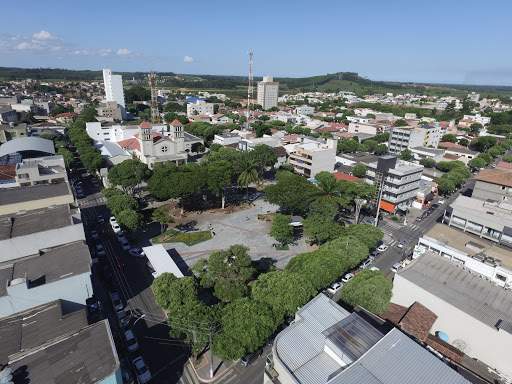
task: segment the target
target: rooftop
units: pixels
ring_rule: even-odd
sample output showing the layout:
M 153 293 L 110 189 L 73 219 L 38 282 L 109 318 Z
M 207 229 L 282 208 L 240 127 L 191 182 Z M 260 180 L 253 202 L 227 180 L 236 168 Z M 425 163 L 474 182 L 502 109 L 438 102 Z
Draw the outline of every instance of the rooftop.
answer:
M 455 215 L 462 217 L 476 223 L 485 225 L 498 230 L 503 231 L 504 226 L 512 228 L 512 205 L 503 202 L 499 203 L 481 200 L 461 195 L 449 206 L 453 209 Z
M 512 270 L 512 253 L 493 242 L 448 226 L 444 224 L 435 224 L 424 236 L 431 238 L 445 245 L 463 252 L 471 256 L 475 255 L 482 252 L 491 257 L 500 260 L 502 265 Z
M 387 384 L 404 383 L 427 384 L 453 384 L 466 383 L 468 382 L 436 357 L 395 328 L 385 335 L 356 312 L 351 314 L 322 294 L 320 294 L 299 310 L 293 323 L 277 336 L 274 343 L 274 359 L 278 359 L 300 384 Z
M 414 147 L 410 149 L 413 150 L 429 153 L 435 155 L 440 155 L 444 154 L 445 151 L 443 149 L 439 149 L 421 146 L 417 146 L 419 147 Z
M 13 285 L 13 281 L 17 279 L 25 279 L 29 289 L 76 275 L 90 272 L 90 264 L 91 260 L 88 247 L 83 241 L 77 241 L 72 243 L 48 249 L 41 250 L 38 254 L 26 257 L 9 262 L 0 263 L 0 295 L 6 295 L 8 285 Z
M 398 272 L 399 276 L 413 283 L 485 324 L 491 327 L 495 328 L 500 320 L 508 320 L 512 318 L 512 296 L 509 291 L 505 290 L 478 276 L 469 272 L 440 256 L 426 253 Z
M 9 366 L 13 371 L 14 376 L 18 375 L 28 375 L 33 383 L 64 384 L 70 383 L 93 384 L 100 382 L 114 373 L 119 367 L 119 362 L 107 321 L 103 320 L 80 330 L 79 332 L 72 334 L 65 338 L 47 344 L 43 347 L 36 349 L 24 354 L 16 359 L 11 359 Z
M 52 207 L 24 212 L 19 212 L 15 214 L 0 216 L 0 241 L 7 239 L 47 230 L 64 227 L 73 224 L 70 209 L 68 205 L 60 205 Z
M 512 169 L 496 168 L 494 169 L 483 169 L 475 176 L 475 180 L 489 183 L 496 184 L 502 186 L 512 187 Z
M 2 205 L 13 204 L 35 200 L 39 200 L 66 195 L 70 195 L 71 193 L 67 183 L 63 182 L 62 183 L 46 184 L 42 185 L 28 186 L 21 187 L 0 189 L 0 200 Z
M 61 336 L 72 333 L 88 325 L 87 317 L 85 308 L 71 312 L 66 311 L 66 303 L 61 300 L 57 300 L 0 319 L 0 338 L 2 342 L 0 345 L 0 364 L 6 364 L 10 355 L 16 354 L 44 344 L 49 341 Z

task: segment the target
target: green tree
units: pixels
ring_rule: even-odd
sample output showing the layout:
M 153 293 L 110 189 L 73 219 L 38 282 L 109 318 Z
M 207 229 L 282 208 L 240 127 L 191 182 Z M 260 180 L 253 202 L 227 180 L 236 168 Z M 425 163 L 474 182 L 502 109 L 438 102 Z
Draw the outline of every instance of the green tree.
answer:
M 250 256 L 248 254 L 248 248 L 241 245 L 234 245 L 226 250 L 217 251 L 210 254 L 208 260 L 204 260 L 194 265 L 193 270 L 198 276 L 203 287 L 214 289 L 214 293 L 216 297 L 225 302 L 230 302 L 239 298 L 244 297 L 247 293 L 247 284 L 252 278 L 255 272 Z
M 332 240 L 340 236 L 342 232 L 343 228 L 341 225 L 335 222 L 330 218 L 322 215 L 316 214 L 310 214 L 303 222 L 303 227 L 305 236 L 312 242 L 318 244 L 322 244 L 327 241 Z
M 370 224 L 354 224 L 344 228 L 343 232 L 343 236 L 355 237 L 368 247 L 370 249 L 374 249 L 380 243 L 383 238 L 383 231 L 380 229 Z
M 270 235 L 277 241 L 283 245 L 286 245 L 294 241 L 293 232 L 293 228 L 290 224 L 290 216 L 277 213 L 273 217 L 271 230 Z
M 343 140 L 338 140 L 337 145 L 337 153 L 353 153 L 358 151 L 360 146 L 359 142 L 357 140 L 351 139 L 341 139 Z
M 486 161 L 482 158 L 481 157 L 477 157 L 473 159 L 472 159 L 468 162 L 468 166 L 473 170 L 478 170 L 483 168 L 487 165 Z
M 213 350 L 216 355 L 228 360 L 236 360 L 249 353 L 254 352 L 264 345 L 270 335 L 274 332 L 276 325 L 271 309 L 267 306 L 259 302 L 245 298 L 241 298 L 223 307 L 220 323 L 222 327 L 222 331 L 216 334 L 214 338 Z
M 152 219 L 157 222 L 161 224 L 161 228 L 160 232 L 163 233 L 167 224 L 174 222 L 174 221 L 170 213 L 169 206 L 167 205 L 163 205 L 159 207 L 154 209 L 152 213 Z
M 255 146 L 253 150 L 247 153 L 248 156 L 253 159 L 257 167 L 260 174 L 262 174 L 265 169 L 269 167 L 273 167 L 277 162 L 277 157 L 273 150 L 270 146 L 264 144 L 260 144 Z
M 365 164 L 359 163 L 353 167 L 352 172 L 353 175 L 360 178 L 364 178 L 366 175 L 367 170 L 367 166 Z
M 277 183 L 272 185 L 267 186 L 264 190 L 265 196 L 265 200 L 273 204 L 280 206 L 281 211 L 291 214 L 305 215 L 310 204 L 318 194 L 318 189 L 304 178 L 287 171 L 280 171 L 276 173 Z
M 458 140 L 458 144 L 463 146 L 466 147 L 469 145 L 469 140 L 468 140 L 465 138 L 461 138 Z
M 395 127 L 401 127 L 408 126 L 408 122 L 406 120 L 402 119 L 399 119 L 395 121 L 393 125 Z
M 410 161 L 414 159 L 414 157 L 410 149 L 404 149 L 400 154 L 400 159 L 406 161 Z
M 380 156 L 384 155 L 388 153 L 388 147 L 384 144 L 379 144 L 375 149 L 374 154 L 378 156 Z
M 442 142 L 449 142 L 456 143 L 457 141 L 457 137 L 453 134 L 444 134 L 441 139 Z
M 316 291 L 309 281 L 299 274 L 285 271 L 275 271 L 273 272 L 265 273 L 259 276 L 252 286 L 252 298 L 258 302 L 266 304 L 272 311 L 276 323 L 281 323 L 287 317 L 292 316 L 296 313 L 297 309 L 307 303 L 310 298 L 316 294 Z
M 132 197 L 125 193 L 119 191 L 119 193 L 109 193 L 109 197 L 107 197 L 107 206 L 112 213 L 117 216 L 120 212 L 126 209 L 132 210 L 136 210 L 138 208 L 138 204 L 136 200 Z
M 223 160 L 217 161 L 209 161 L 207 164 L 207 169 L 208 173 L 207 180 L 207 186 L 210 191 L 216 195 L 221 197 L 221 204 L 223 210 L 225 206 L 225 191 L 227 187 L 231 185 L 233 174 L 233 168 L 230 162 Z
M 418 162 L 426 168 L 431 168 L 435 167 L 436 163 L 434 159 L 426 157 L 422 159 Z
M 489 136 L 481 136 L 471 141 L 470 146 L 473 149 L 480 152 L 484 152 L 493 146 L 496 145 L 497 140 L 495 137 Z
M 126 228 L 130 230 L 134 230 L 138 228 L 142 225 L 142 218 L 140 214 L 134 210 L 129 208 L 121 211 L 117 213 L 116 218 L 119 225 Z
M 382 272 L 376 271 L 365 270 L 357 274 L 357 275 L 342 287 L 341 294 L 341 300 L 353 306 L 360 306 L 375 314 L 379 315 L 385 312 L 389 305 L 392 293 L 392 282 L 384 276 Z
M 512 163 L 512 155 L 506 155 L 502 157 L 502 160 L 508 163 Z
M 473 135 L 477 137 L 483 127 L 480 123 L 476 123 L 476 122 L 470 125 L 469 132 Z
M 135 187 L 150 177 L 151 173 L 147 166 L 147 165 L 136 159 L 128 159 L 112 167 L 108 173 L 108 179 L 111 184 L 119 186 L 127 193 L 132 194 Z
M 59 156 L 60 155 L 63 156 L 64 162 L 66 167 L 69 167 L 70 163 L 73 162 L 74 158 L 73 154 L 68 149 L 64 147 L 60 147 L 57 152 Z

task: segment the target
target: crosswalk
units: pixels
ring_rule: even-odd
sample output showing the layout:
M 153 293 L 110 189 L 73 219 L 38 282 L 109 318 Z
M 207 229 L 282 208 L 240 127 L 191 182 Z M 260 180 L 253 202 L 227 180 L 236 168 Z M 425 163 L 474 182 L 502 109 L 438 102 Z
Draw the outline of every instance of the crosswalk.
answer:
M 387 229 L 391 231 L 396 231 L 396 230 L 412 232 L 418 232 L 422 230 L 422 228 L 415 224 L 406 224 L 408 225 L 404 226 L 401 224 L 393 222 L 382 222 L 379 226 L 385 229 Z

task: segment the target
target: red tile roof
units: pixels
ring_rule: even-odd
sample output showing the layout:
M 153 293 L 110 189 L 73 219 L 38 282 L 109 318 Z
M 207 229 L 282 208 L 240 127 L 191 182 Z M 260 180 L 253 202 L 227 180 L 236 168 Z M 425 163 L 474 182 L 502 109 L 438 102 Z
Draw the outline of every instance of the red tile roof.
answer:
M 427 308 L 418 302 L 413 303 L 399 323 L 400 328 L 421 341 L 425 341 L 430 332 L 431 328 L 438 316 Z
M 496 168 L 503 169 L 512 169 L 512 163 L 507 162 L 503 161 L 501 161 L 497 163 Z
M 169 124 L 176 127 L 177 126 L 183 126 L 183 124 L 177 119 L 175 119 Z
M 137 138 L 131 138 L 123 140 L 122 140 L 117 143 L 121 148 L 129 150 L 136 150 L 140 151 L 140 146 L 139 142 Z
M 15 179 L 16 174 L 15 170 L 16 166 L 15 164 L 10 164 L 8 165 L 0 165 L 0 180 L 10 180 Z
M 475 176 L 475 180 L 489 183 L 502 186 L 512 187 L 512 170 L 500 168 L 494 169 L 483 169 Z
M 461 145 L 455 143 L 449 142 L 440 142 L 438 146 L 439 148 L 456 150 L 459 149 L 467 149 L 467 148 Z
M 138 126 L 141 128 L 146 128 L 144 129 L 151 128 L 152 128 L 152 126 L 149 122 L 145 121 L 144 121 Z
M 337 181 L 338 180 L 353 181 L 357 181 L 361 180 L 359 178 L 352 175 L 350 175 L 346 173 L 338 171 L 337 171 L 333 173 L 333 174 Z

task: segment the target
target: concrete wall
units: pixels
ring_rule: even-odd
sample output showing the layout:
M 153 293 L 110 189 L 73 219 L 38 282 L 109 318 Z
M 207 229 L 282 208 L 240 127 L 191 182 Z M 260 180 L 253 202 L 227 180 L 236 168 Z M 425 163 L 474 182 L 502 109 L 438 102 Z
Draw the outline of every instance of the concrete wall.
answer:
M 494 184 L 481 181 L 476 181 L 474 189 L 471 197 L 481 200 L 489 200 L 501 201 L 508 200 L 512 199 L 512 188 L 506 187 L 503 190 L 501 185 Z
M 58 205 L 70 204 L 74 202 L 74 198 L 70 191 L 67 195 L 58 196 L 42 199 L 26 201 L 18 203 L 0 205 L 0 215 L 6 215 L 22 211 L 27 211 L 39 209 L 48 207 L 53 205 L 57 206 Z
M 26 284 L 22 283 L 7 287 L 7 295 L 0 297 L 0 317 L 7 316 L 41 304 L 47 303 L 54 300 L 61 299 L 80 304 L 85 305 L 86 299 L 94 295 L 89 272 L 65 278 L 33 288 L 28 289 Z
M 506 374 L 512 377 L 512 367 L 510 355 L 512 348 L 512 335 L 504 331 L 500 331 L 478 320 L 404 278 L 399 273 L 394 276 L 392 302 L 407 307 L 418 301 L 436 314 L 438 318 L 432 326 L 431 334 L 441 330 L 449 335 L 449 343 L 453 345 L 454 341 L 459 340 L 463 341 L 467 347 L 463 350 L 468 356 L 476 358 Z

